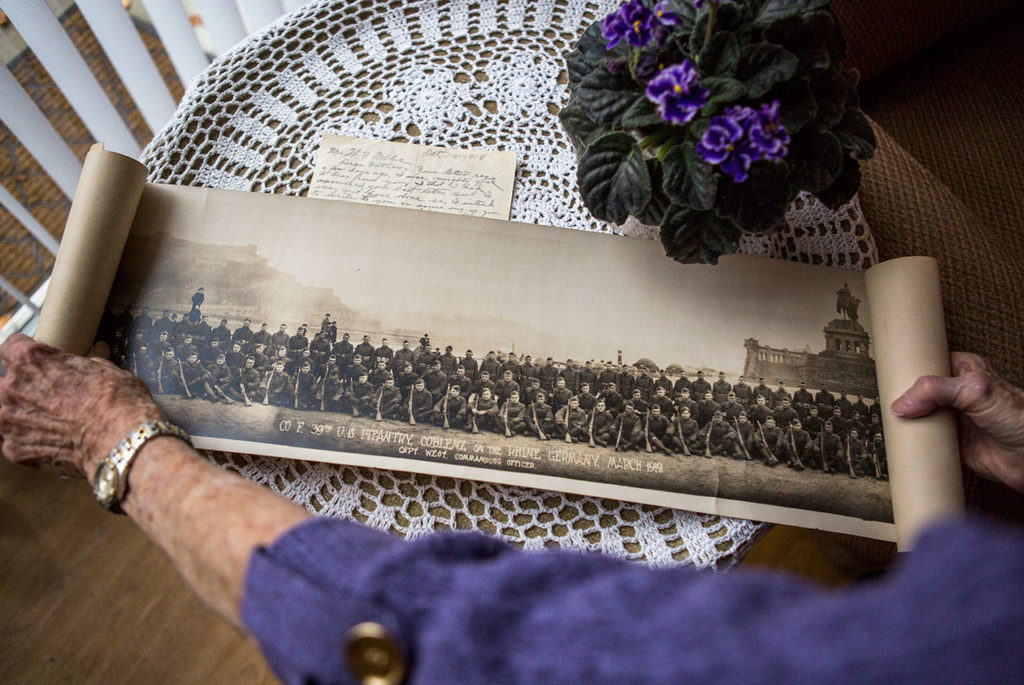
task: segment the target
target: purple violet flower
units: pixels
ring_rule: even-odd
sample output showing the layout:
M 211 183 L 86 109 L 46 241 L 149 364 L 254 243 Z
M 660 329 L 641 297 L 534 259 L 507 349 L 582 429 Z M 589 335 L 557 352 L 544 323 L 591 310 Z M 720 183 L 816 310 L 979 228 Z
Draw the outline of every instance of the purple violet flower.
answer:
M 776 100 L 769 104 L 765 102 L 758 111 L 753 111 L 748 119 L 750 143 L 759 150 L 761 158 L 774 161 L 784 158 L 788 152 L 790 137 L 779 121 L 780 100 Z
M 758 110 L 747 107 L 729 107 L 723 115 L 712 117 L 707 130 L 696 146 L 697 153 L 710 164 L 717 164 L 737 182 L 746 181 L 751 163 L 761 159 L 776 161 L 783 159 L 788 151 L 789 135 L 778 121 L 779 111 L 779 100 L 764 105 Z
M 667 11 L 667 2 L 662 1 L 655 5 L 653 11 L 656 21 L 664 26 L 677 26 L 680 22 L 679 16 L 674 13 Z
M 657 111 L 662 118 L 672 124 L 681 125 L 688 123 L 707 102 L 709 90 L 701 85 L 697 68 L 688 58 L 680 64 L 671 65 L 663 69 L 651 79 L 646 88 L 646 97 L 657 104 Z
M 654 14 L 639 0 L 629 0 L 616 11 L 607 15 L 601 24 L 602 34 L 608 41 L 605 49 L 611 49 L 624 39 L 633 47 L 642 47 L 649 43 L 653 35 Z

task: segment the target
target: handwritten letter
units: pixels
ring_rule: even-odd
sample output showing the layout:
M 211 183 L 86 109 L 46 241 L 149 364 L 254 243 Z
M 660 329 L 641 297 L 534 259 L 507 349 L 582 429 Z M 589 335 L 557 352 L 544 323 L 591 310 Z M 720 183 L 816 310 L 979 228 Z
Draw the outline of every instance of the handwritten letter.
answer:
M 328 134 L 323 138 L 309 193 L 310 197 L 332 199 L 501 219 L 509 219 L 516 162 L 514 152 L 467 149 L 456 149 L 364 139 Z

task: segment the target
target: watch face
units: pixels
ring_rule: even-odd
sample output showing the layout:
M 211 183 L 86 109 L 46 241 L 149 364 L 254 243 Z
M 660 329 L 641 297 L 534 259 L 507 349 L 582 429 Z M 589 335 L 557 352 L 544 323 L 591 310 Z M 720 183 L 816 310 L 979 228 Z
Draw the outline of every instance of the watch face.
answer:
M 117 490 L 118 475 L 114 466 L 109 461 L 105 460 L 98 465 L 94 480 L 94 493 L 98 500 L 103 506 L 108 507 L 113 503 Z

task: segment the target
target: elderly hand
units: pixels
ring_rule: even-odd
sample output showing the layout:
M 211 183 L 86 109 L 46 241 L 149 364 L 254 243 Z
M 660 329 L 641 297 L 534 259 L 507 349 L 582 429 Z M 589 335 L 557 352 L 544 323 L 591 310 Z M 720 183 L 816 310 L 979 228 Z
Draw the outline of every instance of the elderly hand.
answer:
M 115 445 L 140 423 L 163 418 L 163 414 L 155 404 L 147 387 L 137 378 L 108 361 L 106 345 L 98 344 L 84 357 L 64 353 L 19 334 L 14 334 L 0 346 L 4 375 L 0 380 L 0 434 L 3 438 L 3 455 L 11 461 L 56 470 L 63 474 L 92 477 L 97 465 Z
M 896 416 L 912 418 L 928 415 L 939 407 L 951 407 L 959 410 L 960 451 L 965 464 L 984 478 L 999 481 L 1024 494 L 1024 391 L 1010 384 L 992 372 L 985 360 L 974 354 L 953 351 L 951 357 L 952 377 L 923 376 L 891 405 Z

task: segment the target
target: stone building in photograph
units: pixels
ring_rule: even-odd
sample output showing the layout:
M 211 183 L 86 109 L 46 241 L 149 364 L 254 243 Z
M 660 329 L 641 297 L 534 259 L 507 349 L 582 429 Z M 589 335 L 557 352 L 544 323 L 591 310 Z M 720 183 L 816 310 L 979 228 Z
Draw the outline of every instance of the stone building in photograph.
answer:
M 847 298 L 851 297 L 845 288 L 838 293 L 837 309 L 843 313 L 843 317 L 834 319 L 824 327 L 825 347 L 820 353 L 776 348 L 761 344 L 757 339 L 749 338 L 744 341 L 746 352 L 744 376 L 755 379 L 763 377 L 770 386 L 781 380 L 789 387 L 798 385 L 800 381 L 806 381 L 809 387 L 818 388 L 825 384 L 832 392 L 845 391 L 852 394 L 861 394 L 871 399 L 878 394 L 874 360 L 870 355 L 870 337 L 857 320 L 857 299 L 852 297 L 852 304 Z

